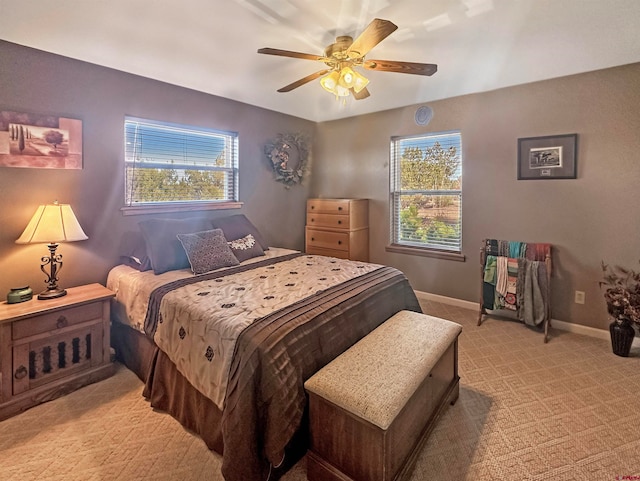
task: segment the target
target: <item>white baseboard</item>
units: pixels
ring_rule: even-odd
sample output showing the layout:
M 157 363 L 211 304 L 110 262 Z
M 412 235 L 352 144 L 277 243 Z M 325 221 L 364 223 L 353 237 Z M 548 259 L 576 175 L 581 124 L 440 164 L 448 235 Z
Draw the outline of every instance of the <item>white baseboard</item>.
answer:
M 431 301 L 438 302 L 445 304 L 477 311 L 479 307 L 479 303 L 438 295 L 429 293 L 421 291 L 414 291 L 418 300 L 422 299 L 427 301 Z
M 605 330 L 568 322 L 555 319 L 551 319 L 551 328 L 556 328 L 565 331 L 602 339 L 609 340 L 610 336 L 609 332 Z M 415 291 L 418 300 L 422 299 L 428 301 L 432 301 L 476 311 L 480 308 L 477 302 L 468 301 L 419 291 Z M 640 338 L 636 336 L 631 347 L 636 347 L 640 348 Z

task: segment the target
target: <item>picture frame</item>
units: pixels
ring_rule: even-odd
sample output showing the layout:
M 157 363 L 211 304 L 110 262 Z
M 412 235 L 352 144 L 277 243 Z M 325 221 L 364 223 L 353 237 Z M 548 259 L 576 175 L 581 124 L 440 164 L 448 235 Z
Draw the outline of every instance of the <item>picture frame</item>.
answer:
M 577 143 L 577 133 L 569 134 L 523 138 L 518 138 L 518 153 L 517 180 L 568 179 L 577 179 L 576 161 Z
M 0 109 L 0 167 L 36 168 L 55 169 L 83 169 L 83 147 L 82 120 L 50 114 L 17 111 Z

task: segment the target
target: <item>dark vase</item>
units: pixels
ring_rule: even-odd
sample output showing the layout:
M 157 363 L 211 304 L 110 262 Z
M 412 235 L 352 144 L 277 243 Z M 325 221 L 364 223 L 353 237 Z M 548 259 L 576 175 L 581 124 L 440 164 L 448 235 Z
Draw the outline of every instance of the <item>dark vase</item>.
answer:
M 621 322 L 613 321 L 609 327 L 613 353 L 622 357 L 628 357 L 635 334 L 635 330 L 627 319 Z

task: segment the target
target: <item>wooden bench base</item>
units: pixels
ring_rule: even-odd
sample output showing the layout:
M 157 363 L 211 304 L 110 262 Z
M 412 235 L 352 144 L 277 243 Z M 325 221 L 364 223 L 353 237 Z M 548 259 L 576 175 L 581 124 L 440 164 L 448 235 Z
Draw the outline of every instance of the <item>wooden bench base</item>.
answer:
M 459 395 L 459 378 L 457 368 L 457 338 L 445 352 L 388 428 L 385 430 L 310 392 L 309 399 L 311 446 L 308 456 L 307 476 L 310 481 L 386 481 L 407 479 L 412 470 L 417 457 L 447 404 L 454 404 Z

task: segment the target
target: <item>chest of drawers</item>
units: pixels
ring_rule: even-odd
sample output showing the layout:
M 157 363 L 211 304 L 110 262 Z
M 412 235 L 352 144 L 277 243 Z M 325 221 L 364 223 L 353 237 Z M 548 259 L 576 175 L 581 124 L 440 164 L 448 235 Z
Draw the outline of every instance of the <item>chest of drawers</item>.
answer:
M 307 216 L 305 232 L 305 249 L 308 254 L 323 255 L 354 260 L 369 261 L 368 199 L 308 199 L 307 204 Z

